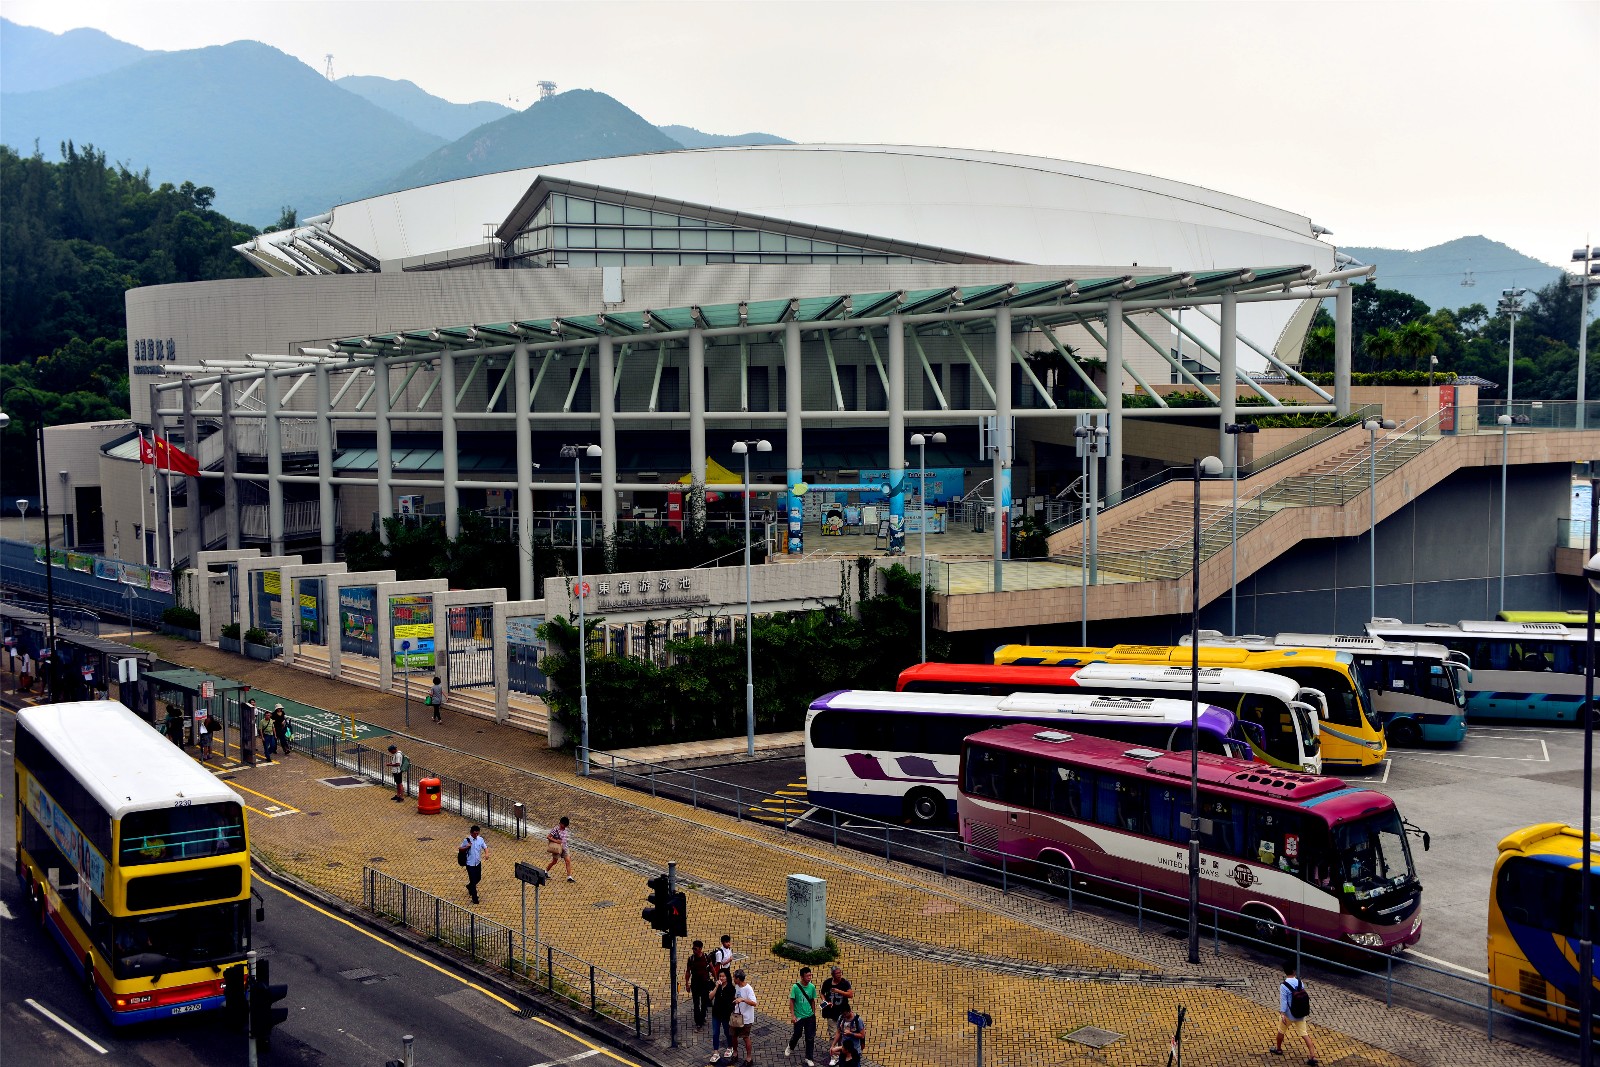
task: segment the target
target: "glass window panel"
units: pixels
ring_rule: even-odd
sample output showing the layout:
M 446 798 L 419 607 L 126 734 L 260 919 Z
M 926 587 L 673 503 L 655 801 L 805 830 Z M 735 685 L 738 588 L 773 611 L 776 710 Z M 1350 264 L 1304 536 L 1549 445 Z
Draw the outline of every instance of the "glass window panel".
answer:
M 594 203 L 589 201 L 576 199 L 567 199 L 567 221 L 579 223 L 591 223 L 595 221 Z
M 651 255 L 651 263 L 655 265 L 678 265 L 680 261 L 680 256 L 676 253 L 664 253 L 658 252 Z
M 647 209 L 626 206 L 623 210 L 623 221 L 625 225 L 634 226 L 649 226 L 651 218 L 651 212 Z
M 557 195 L 551 197 L 548 202 L 552 209 L 552 221 L 559 222 L 563 222 L 567 221 L 567 198 L 563 196 Z
M 759 232 L 757 236 L 759 241 L 758 250 L 772 252 L 782 252 L 785 248 L 785 236 L 780 234 L 765 232 Z
M 627 265 L 651 265 L 653 260 L 652 254 L 646 251 L 636 251 L 634 252 L 628 252 L 623 254 L 623 262 Z
M 597 229 L 596 234 L 596 246 L 602 248 L 623 248 L 623 231 L 619 229 Z
M 618 252 L 601 252 L 596 254 L 596 265 L 601 266 L 620 266 L 625 264 L 624 253 Z
M 707 245 L 707 233 L 703 230 L 686 229 L 679 232 L 682 247 L 686 249 L 705 249 Z
M 679 247 L 679 232 L 675 230 L 656 230 L 650 232 L 651 248 L 668 249 Z
M 592 248 L 596 246 L 596 230 L 592 228 L 569 227 L 564 230 L 565 238 L 564 242 L 567 247 L 578 248 Z
M 624 220 L 622 206 L 613 204 L 598 203 L 594 205 L 596 223 L 621 224 Z
M 734 256 L 729 253 L 708 253 L 706 258 L 708 263 L 730 263 L 734 262 Z
M 753 231 L 740 231 L 732 233 L 733 243 L 732 247 L 736 251 L 757 251 L 760 247 L 760 234 Z
M 658 227 L 676 227 L 680 225 L 680 217 L 670 214 L 657 211 L 651 213 L 651 224 Z
M 567 254 L 566 262 L 569 267 L 592 267 L 596 265 L 594 252 L 580 252 L 574 251 Z
M 707 233 L 707 247 L 714 251 L 732 251 L 734 234 L 726 231 L 712 231 Z
M 624 235 L 624 246 L 628 248 L 641 249 L 651 248 L 651 231 L 642 229 L 630 229 L 622 231 Z
M 702 265 L 706 263 L 708 257 L 703 253 L 694 252 L 696 253 L 683 253 L 678 256 L 679 260 L 682 265 Z
M 733 258 L 734 262 L 747 263 L 760 263 L 765 262 L 765 258 L 758 253 L 736 253 Z
M 786 236 L 784 239 L 784 246 L 788 252 L 810 252 L 812 249 L 812 243 L 810 239 L 792 236 Z

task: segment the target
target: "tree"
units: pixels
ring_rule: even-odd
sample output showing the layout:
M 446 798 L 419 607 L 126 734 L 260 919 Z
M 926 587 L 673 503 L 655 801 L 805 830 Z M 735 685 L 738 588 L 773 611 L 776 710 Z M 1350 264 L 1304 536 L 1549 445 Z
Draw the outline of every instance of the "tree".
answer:
M 1433 356 L 1439 344 L 1439 335 L 1431 320 L 1426 318 L 1419 318 L 1405 323 L 1395 334 L 1395 352 L 1402 358 L 1410 358 L 1411 370 L 1416 371 L 1420 363 Z
M 1369 361 L 1369 371 L 1378 372 L 1383 371 L 1385 363 L 1394 358 L 1399 350 L 1400 334 L 1398 329 L 1384 325 L 1365 337 L 1363 349 Z

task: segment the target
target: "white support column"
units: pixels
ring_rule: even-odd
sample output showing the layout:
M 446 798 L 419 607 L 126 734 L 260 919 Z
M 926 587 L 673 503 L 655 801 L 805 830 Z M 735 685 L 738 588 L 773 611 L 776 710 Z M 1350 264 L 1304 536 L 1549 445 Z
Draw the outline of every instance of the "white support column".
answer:
M 1010 425 L 1012 416 L 1011 401 L 1011 308 L 1003 305 L 996 310 L 994 323 L 995 333 L 993 358 L 996 409 L 992 481 L 995 506 L 993 542 L 994 568 L 994 592 L 1003 590 L 1003 563 L 1008 549 L 1011 496 L 1011 457 Z
M 706 517 L 706 479 L 707 461 L 706 438 L 706 402 L 704 348 L 704 336 L 701 330 L 690 330 L 688 342 L 689 405 L 690 409 L 689 438 L 691 484 L 689 489 L 688 512 L 689 528 L 696 533 L 703 531 Z
M 204 548 L 204 533 L 203 510 L 199 494 L 200 478 L 187 475 L 185 481 L 186 503 L 186 540 L 188 544 L 188 559 L 193 561 Z M 191 456 L 198 458 L 198 423 L 195 413 L 195 398 L 192 380 L 185 379 L 182 388 L 184 446 Z M 63 500 L 63 512 L 67 505 Z
M 530 424 L 530 380 L 529 353 L 525 344 L 519 343 L 515 348 L 513 357 L 516 469 L 516 502 L 519 576 L 519 598 L 525 600 L 534 599 L 533 539 L 532 514 L 533 507 L 531 429 Z M 546 363 L 554 358 L 554 352 L 544 355 Z
M 460 503 L 457 482 L 459 475 L 459 458 L 456 401 L 455 366 L 454 355 L 446 349 L 439 356 L 439 384 L 441 422 L 443 502 L 446 536 L 453 540 L 460 535 L 459 509 Z
M 1221 297 L 1219 328 L 1219 391 L 1220 413 L 1218 453 L 1231 470 L 1236 470 L 1238 459 L 1238 436 L 1225 433 L 1222 428 L 1237 421 L 1238 370 L 1237 359 L 1237 294 L 1231 289 L 1224 292 Z
M 337 510 L 337 490 L 333 483 L 333 447 L 334 433 L 331 415 L 331 369 L 324 365 L 316 370 L 317 446 L 319 485 L 319 533 L 323 563 L 334 563 L 336 554 Z
M 600 402 L 599 413 L 599 433 L 602 452 L 600 466 L 601 520 L 603 535 L 610 535 L 616 531 L 618 509 L 616 488 L 617 471 L 614 378 L 614 357 L 613 338 L 604 335 L 598 340 L 597 385 Z
M 906 472 L 905 467 L 905 400 L 906 384 L 905 361 L 905 325 L 900 315 L 890 315 L 887 326 L 888 372 L 887 406 L 888 410 L 888 475 L 890 490 L 888 551 L 891 556 L 904 555 L 905 549 Z
M 238 467 L 237 456 L 237 420 L 234 413 L 232 380 L 225 376 L 221 378 L 220 400 L 222 415 L 225 530 L 226 534 L 226 548 L 230 551 L 238 551 L 240 546 L 240 521 L 237 478 Z
M 803 401 L 801 336 L 798 322 L 792 321 L 785 324 L 784 349 L 787 484 L 791 490 L 788 495 L 788 551 L 792 554 L 800 554 L 803 548 L 803 499 L 792 492 L 792 487 L 803 479 L 804 452 L 802 439 Z
M 1334 405 L 1338 416 L 1348 415 L 1352 408 L 1351 385 L 1351 355 L 1353 320 L 1353 292 L 1347 279 L 1335 289 L 1334 396 Z
M 1106 458 L 1104 485 L 1104 496 L 1108 498 L 1120 493 L 1123 486 L 1123 329 L 1124 325 L 1123 300 L 1113 299 L 1108 302 L 1106 313 L 1106 378 L 1105 389 L 1108 437 L 1104 451 Z
M 269 555 L 281 557 L 284 553 L 284 518 L 282 438 L 278 379 L 269 365 L 263 372 L 263 400 L 265 416 L 263 426 L 267 457 Z
M 389 539 L 385 521 L 393 516 L 394 502 L 392 486 L 392 436 L 390 423 L 391 393 L 388 362 L 380 353 L 374 360 L 374 387 L 376 398 L 375 410 L 377 507 L 380 542 L 387 545 Z

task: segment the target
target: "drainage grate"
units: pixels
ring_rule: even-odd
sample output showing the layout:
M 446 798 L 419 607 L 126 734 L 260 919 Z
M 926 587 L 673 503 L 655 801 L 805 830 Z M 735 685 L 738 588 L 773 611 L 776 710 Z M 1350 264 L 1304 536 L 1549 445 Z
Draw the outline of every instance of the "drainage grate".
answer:
M 347 788 L 364 785 L 365 783 L 364 779 L 356 776 L 340 776 L 330 778 L 320 779 L 321 783 L 335 788 Z
M 1074 1042 L 1096 1049 L 1103 1048 L 1122 1039 L 1125 1035 L 1092 1026 L 1085 1026 L 1063 1036 L 1065 1040 Z

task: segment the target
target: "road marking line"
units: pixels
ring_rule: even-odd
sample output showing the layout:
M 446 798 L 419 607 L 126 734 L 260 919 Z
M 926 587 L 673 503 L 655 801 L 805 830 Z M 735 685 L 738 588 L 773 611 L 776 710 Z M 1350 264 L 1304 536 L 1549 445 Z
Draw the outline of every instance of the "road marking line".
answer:
M 1489 976 L 1485 973 L 1460 966 L 1442 959 L 1437 958 L 1409 949 L 1404 956 L 1413 956 L 1433 964 L 1447 968 L 1481 979 L 1487 980 Z
M 30 997 L 23 1001 L 44 1017 L 100 1054 L 107 1054 L 108 1050 L 96 1042 L 79 1030 Z
M 558 1065 L 576 1062 L 598 1054 L 602 1051 L 597 1048 L 591 1048 L 590 1050 L 559 1059 L 551 1060 L 532 1065 L 532 1067 L 558 1067 Z
M 270 802 L 274 805 L 285 809 L 289 812 L 298 813 L 299 809 L 279 799 L 241 785 L 236 782 L 229 782 L 230 787 L 246 792 Z
M 1392 757 L 1386 757 L 1383 761 L 1384 770 L 1378 784 L 1387 784 L 1389 780 L 1389 776 L 1392 769 L 1393 762 Z

